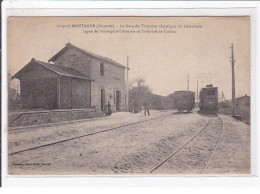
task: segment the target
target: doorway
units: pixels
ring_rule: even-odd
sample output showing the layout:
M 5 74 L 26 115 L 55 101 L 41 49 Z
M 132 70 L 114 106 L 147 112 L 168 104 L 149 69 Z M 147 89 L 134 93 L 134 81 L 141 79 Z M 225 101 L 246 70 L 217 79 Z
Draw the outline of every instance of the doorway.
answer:
M 105 90 L 103 89 L 101 89 L 101 110 L 104 111 L 105 109 Z
M 121 98 L 121 92 L 120 91 L 116 91 L 116 111 L 119 111 L 120 110 Z

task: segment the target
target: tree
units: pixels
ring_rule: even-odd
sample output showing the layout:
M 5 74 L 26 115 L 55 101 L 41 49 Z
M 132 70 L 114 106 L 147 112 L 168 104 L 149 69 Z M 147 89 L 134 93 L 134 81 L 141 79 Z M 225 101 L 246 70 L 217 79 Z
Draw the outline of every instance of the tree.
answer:
M 11 109 L 16 109 L 20 107 L 20 97 L 19 88 L 19 84 L 17 83 L 13 80 L 12 81 L 12 76 L 10 72 L 8 72 L 8 108 Z
M 145 80 L 141 78 L 137 79 L 135 79 L 131 84 L 131 86 L 129 92 L 129 107 L 130 111 L 137 109 L 142 106 L 144 99 L 146 98 L 150 99 L 152 95 L 151 89 L 147 86 L 145 84 Z

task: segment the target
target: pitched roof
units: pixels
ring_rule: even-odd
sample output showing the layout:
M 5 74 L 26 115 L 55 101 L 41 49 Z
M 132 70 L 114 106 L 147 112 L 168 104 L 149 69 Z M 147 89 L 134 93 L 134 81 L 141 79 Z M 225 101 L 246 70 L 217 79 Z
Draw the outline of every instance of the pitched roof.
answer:
M 129 67 L 127 67 L 109 58 L 101 56 L 102 55 L 95 54 L 91 52 L 84 49 L 82 49 L 73 45 L 74 44 L 68 43 L 67 43 L 65 47 L 62 49 L 55 55 L 50 59 L 49 58 L 48 62 L 53 61 L 51 62 L 55 62 L 59 56 L 60 56 L 64 53 L 70 48 L 74 48 L 79 50 L 87 54 L 92 56 L 93 57 L 106 61 L 115 65 L 117 65 L 121 67 L 129 69 Z
M 29 63 L 12 77 L 12 79 L 15 78 L 19 79 L 20 75 L 26 71 L 29 67 L 29 66 L 37 64 L 40 65 L 45 68 L 61 76 L 69 77 L 74 78 L 84 79 L 89 80 L 94 80 L 90 78 L 89 78 L 83 74 L 74 70 L 74 69 L 68 67 L 60 66 L 48 63 L 47 63 L 33 59 L 29 62 Z

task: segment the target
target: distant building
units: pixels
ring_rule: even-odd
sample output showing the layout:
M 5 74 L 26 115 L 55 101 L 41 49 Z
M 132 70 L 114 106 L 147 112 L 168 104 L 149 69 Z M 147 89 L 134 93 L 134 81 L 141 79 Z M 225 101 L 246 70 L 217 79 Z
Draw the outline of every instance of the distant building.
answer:
M 69 43 L 48 61 L 54 63 L 47 63 L 33 59 L 23 68 L 12 77 L 20 80 L 21 94 L 21 100 L 22 108 L 30 109 L 34 108 L 57 109 L 78 109 L 95 107 L 103 110 L 109 100 L 114 111 L 126 110 L 126 86 L 125 75 L 126 67 L 112 60 L 79 48 Z
M 247 94 L 244 94 L 246 95 L 238 98 L 236 98 L 235 102 L 236 106 L 250 106 L 250 96 L 247 96 Z

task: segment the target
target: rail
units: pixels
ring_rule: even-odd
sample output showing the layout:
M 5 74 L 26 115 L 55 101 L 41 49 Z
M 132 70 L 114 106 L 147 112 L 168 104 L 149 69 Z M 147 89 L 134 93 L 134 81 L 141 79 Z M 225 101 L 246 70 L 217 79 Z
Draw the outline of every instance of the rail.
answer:
M 104 130 L 95 132 L 82 135 L 66 139 L 50 143 L 34 147 L 21 150 L 13 152 L 7 155 L 11 156 L 24 152 L 25 152 L 37 149 L 49 146 L 57 144 L 62 143 L 76 139 L 93 135 L 110 131 L 115 130 L 120 128 L 129 126 L 154 120 L 168 116 L 172 115 L 172 113 L 169 114 L 154 118 L 140 121 L 128 124 L 122 125 L 117 127 L 111 128 Z

